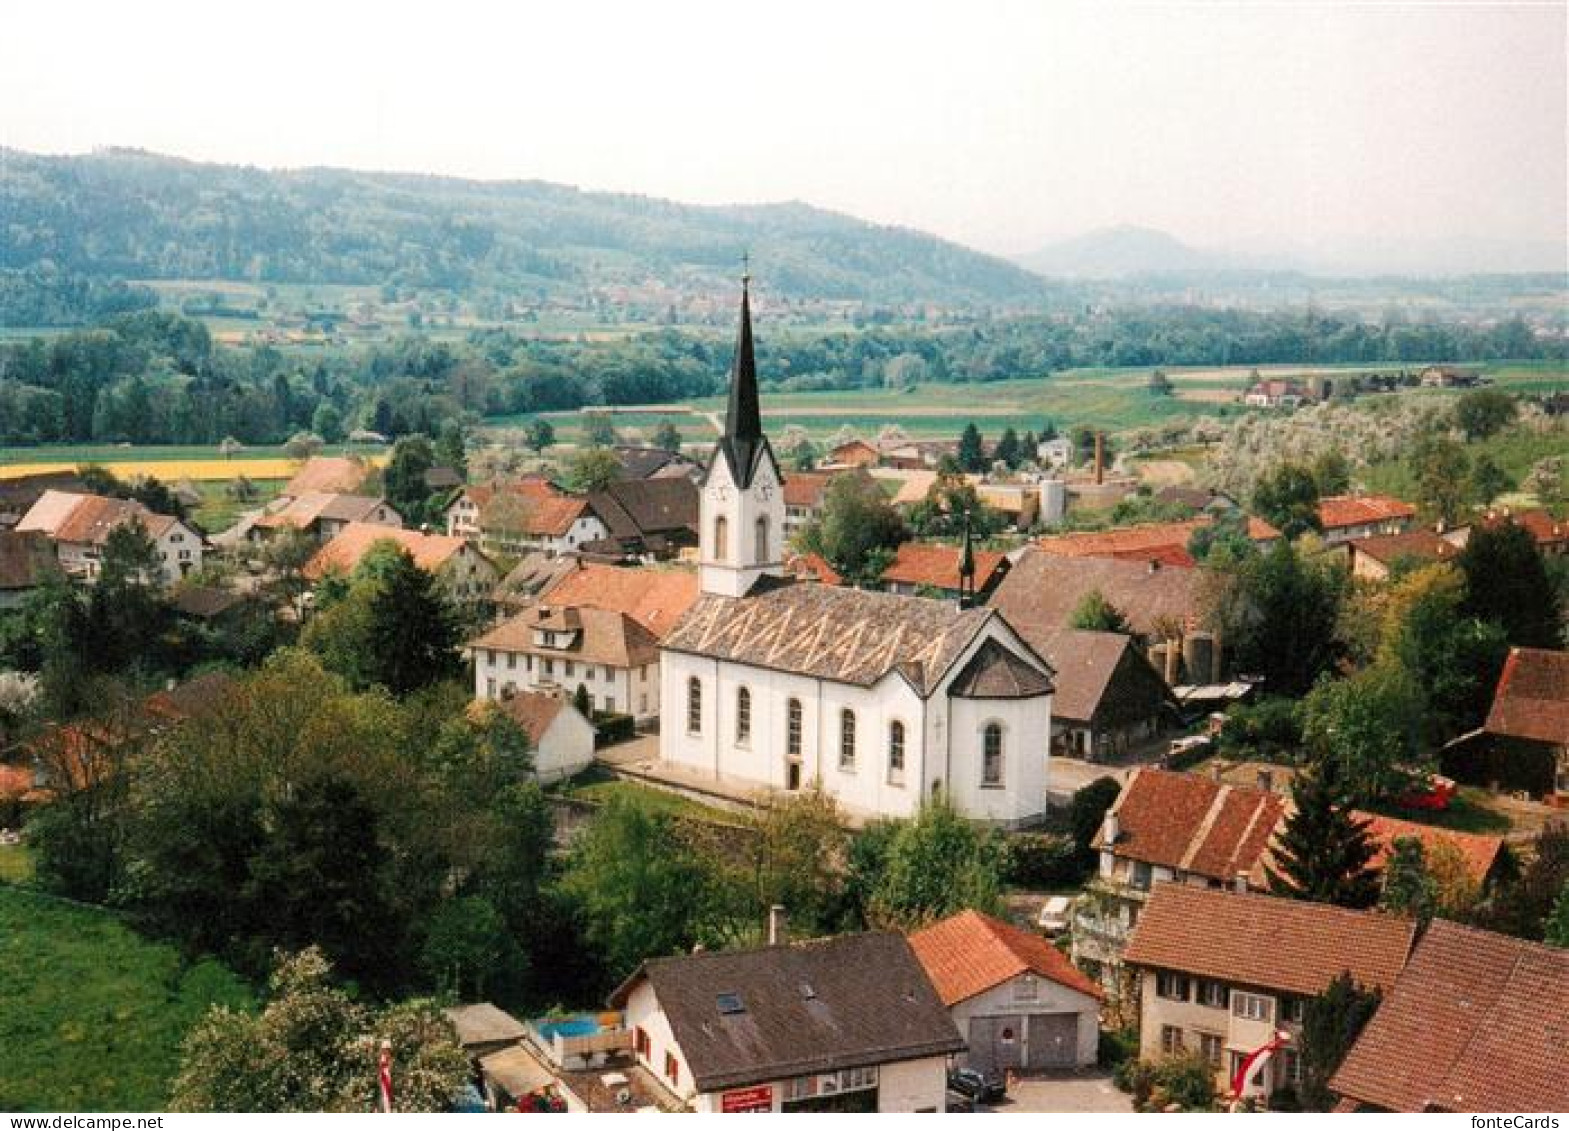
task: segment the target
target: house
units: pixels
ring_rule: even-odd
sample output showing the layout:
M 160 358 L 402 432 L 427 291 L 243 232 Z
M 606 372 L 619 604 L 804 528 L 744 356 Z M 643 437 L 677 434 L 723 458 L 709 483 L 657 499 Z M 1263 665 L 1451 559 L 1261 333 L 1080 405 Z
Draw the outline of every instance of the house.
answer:
M 422 477 L 427 492 L 434 493 L 452 491 L 462 487 L 464 483 L 463 477 L 455 468 L 448 466 L 438 465 L 427 468 Z
M 1213 522 L 1208 516 L 1183 521 L 1141 524 L 1104 530 L 1079 532 L 1041 537 L 1032 544 L 1043 553 L 1054 556 L 1080 558 L 1108 558 L 1139 561 L 1156 561 L 1166 565 L 1194 565 L 1186 549 L 1194 533 Z M 1264 520 L 1249 515 L 1246 526 L 1247 538 L 1261 549 L 1267 548 L 1280 538 L 1280 532 Z
M 447 1007 L 442 1011 L 452 1024 L 460 1046 L 466 1054 L 475 1059 L 518 1043 L 527 1034 L 524 1025 L 509 1014 L 488 1002 Z
M 646 719 L 657 713 L 659 702 L 659 640 L 627 613 L 588 607 L 563 607 L 551 604 L 527 609 L 467 643 L 466 649 L 475 664 L 475 698 L 494 701 L 522 691 L 571 696 L 582 686 L 592 709 Z
M 1105 993 L 1046 939 L 974 910 L 966 910 L 909 935 L 910 946 L 967 1044 L 958 1061 L 994 1076 L 1009 1070 L 1028 1072 L 1087 1067 L 1096 1063 L 1099 1035 L 1099 1009 Z
M 701 464 L 678 451 L 670 451 L 663 448 L 626 445 L 615 445 L 611 450 L 620 465 L 622 478 L 632 480 L 643 480 L 659 478 L 683 478 L 694 479 L 701 474 L 702 468 Z
M 576 554 L 548 555 L 542 552 L 533 552 L 523 556 L 519 561 L 498 583 L 491 595 L 491 600 L 502 613 L 514 613 L 537 603 L 556 583 L 579 567 L 580 559 Z
M 1304 1001 L 1320 994 L 1344 971 L 1362 986 L 1388 992 L 1407 961 L 1418 925 L 1412 920 L 1375 911 L 1359 911 L 1311 902 L 1161 883 L 1154 889 L 1128 945 L 1125 959 L 1140 982 L 1140 1056 L 1152 1060 L 1182 1052 L 1198 1053 L 1216 1070 L 1217 1089 L 1227 1095 L 1247 1064 L 1241 1095 L 1267 1096 L 1300 1082 L 1299 1040 Z M 1252 1057 L 1274 1043 L 1278 1032 L 1287 1036 L 1277 1055 Z
M 1534 792 L 1569 796 L 1569 652 L 1529 648 L 1511 648 L 1501 673 L 1483 730 L 1502 757 L 1536 766 Z
M 564 608 L 589 607 L 627 614 L 657 639 L 663 639 L 679 622 L 698 597 L 698 578 L 694 570 L 679 567 L 659 568 L 632 568 L 586 563 L 576 560 L 548 592 L 549 604 Z
M 391 543 L 407 552 L 417 566 L 436 576 L 449 599 L 459 603 L 483 601 L 493 589 L 498 577 L 496 568 L 487 557 L 462 538 L 426 534 L 416 531 L 352 522 L 317 551 L 307 563 L 303 572 L 308 579 L 315 581 L 331 574 L 346 576 L 353 573 L 366 553 L 379 543 Z
M 992 483 L 983 481 L 975 483 L 977 498 L 985 506 L 1001 514 L 1009 526 L 1018 530 L 1024 530 L 1034 526 L 1040 511 L 1040 491 L 1037 484 Z
M 1039 643 L 1072 626 L 1075 614 L 1086 598 L 1096 592 L 1123 614 L 1133 632 L 1150 644 L 1150 658 L 1168 684 L 1218 682 L 1225 671 L 1222 638 L 1204 623 L 1203 575 L 1195 568 L 1162 564 L 1159 560 L 1066 556 L 1032 545 L 1019 554 L 987 604 L 998 611 L 1027 639 Z
M 529 738 L 534 774 L 542 783 L 548 784 L 576 775 L 589 767 L 594 757 L 596 730 L 592 721 L 581 714 L 567 697 L 529 692 L 516 692 L 491 701 L 497 710 L 519 725 Z M 481 707 L 477 701 L 472 707 Z
M 262 607 L 260 598 L 255 594 L 217 586 L 197 585 L 186 583 L 174 587 L 169 596 L 169 605 L 176 615 L 187 620 L 208 625 L 216 625 L 239 615 L 242 610 Z
M 783 489 L 785 506 L 784 535 L 787 542 L 792 541 L 803 527 L 814 521 L 820 519 L 828 486 L 834 476 L 828 472 L 798 472 L 791 472 L 784 482 Z
M 838 445 L 829 450 L 820 466 L 827 468 L 841 469 L 858 467 L 867 468 L 876 466 L 880 460 L 880 452 L 875 446 L 863 440 L 854 439 Z
M 336 494 L 354 494 L 362 487 L 372 470 L 369 464 L 355 457 L 317 456 L 308 457 L 280 493 L 280 498 L 293 499 L 312 492 Z
M 548 556 L 572 552 L 605 537 L 607 527 L 585 498 L 555 494 L 540 497 L 508 491 L 496 493 L 480 511 L 477 521 L 480 548 L 488 553 L 515 557 L 537 552 Z
M 91 582 L 99 576 L 103 550 L 113 530 L 128 523 L 138 522 L 155 545 L 160 563 L 160 581 L 170 585 L 202 565 L 203 539 L 196 530 L 174 517 L 154 513 L 137 501 L 52 490 L 45 491 L 16 525 L 17 532 L 40 531 L 52 541 L 59 564 L 69 575 Z
M 638 561 L 668 561 L 698 544 L 698 488 L 686 474 L 673 477 L 617 481 L 587 497 L 588 511 L 602 523 L 603 533 L 583 545 L 585 552 Z
M 1473 387 L 1481 383 L 1481 375 L 1478 370 L 1450 365 L 1433 365 L 1422 369 L 1419 376 L 1420 385 L 1425 388 L 1466 388 Z
M 1507 522 L 1523 527 L 1531 534 L 1540 552 L 1545 556 L 1569 554 L 1569 520 L 1556 519 L 1550 512 L 1540 508 L 1516 509 L 1506 507 L 1495 510 L 1490 510 L 1476 521 L 1476 525 L 1494 527 Z M 1446 533 L 1445 537 L 1461 548 L 1468 543 L 1471 527 L 1462 525 Z
M 1427 565 L 1453 560 L 1460 551 L 1453 541 L 1438 532 L 1424 528 L 1414 528 L 1401 533 L 1369 536 L 1344 542 L 1352 576 L 1370 581 L 1381 582 L 1389 579 L 1394 569 L 1400 564 Z
M 1153 742 L 1178 722 L 1178 705 L 1170 688 L 1129 635 L 1109 632 L 1062 629 L 1041 638 L 1025 637 L 1056 671 L 1052 741 L 1054 754 L 1094 761 L 1106 761 L 1126 755 Z
M 1240 507 L 1236 500 L 1226 493 L 1188 486 L 1168 485 L 1154 492 L 1153 499 L 1158 504 L 1188 507 L 1195 511 L 1216 515 L 1227 514 L 1237 511 Z
M 444 513 L 447 534 L 476 541 L 481 540 L 480 514 L 499 494 L 513 494 L 532 502 L 558 497 L 562 494 L 544 477 L 528 476 L 515 480 L 494 480 L 486 483 L 467 486 L 449 503 Z
M 901 544 L 879 580 L 887 592 L 910 596 L 928 596 L 954 600 L 959 598 L 962 586 L 961 570 L 964 560 L 963 546 L 910 541 Z M 972 551 L 971 558 L 975 599 L 982 603 L 990 596 L 1007 572 L 1009 565 L 1006 555 L 993 551 Z
M 1074 450 L 1072 442 L 1068 437 L 1060 436 L 1051 439 L 1038 441 L 1036 448 L 1036 459 L 1041 466 L 1053 469 L 1061 469 L 1069 466 L 1073 462 Z
M 1318 515 L 1325 543 L 1331 545 L 1382 535 L 1402 534 L 1411 529 L 1416 517 L 1416 507 L 1387 495 L 1363 494 L 1357 495 L 1325 496 L 1319 500 Z
M 649 959 L 611 995 L 610 1005 L 624 1010 L 638 1064 L 656 1077 L 686 1107 L 697 1112 L 936 1112 L 945 1110 L 947 1059 L 966 1047 L 906 938 L 892 932 L 872 932 L 807 941 Z
M 1403 970 L 1329 1082 L 1342 1099 L 1338 1111 L 1409 1112 L 1569 1112 L 1569 964 L 1569 950 L 1436 920 L 1417 944 Z
M 799 790 L 814 780 L 852 813 L 908 817 L 926 796 L 940 792 L 968 817 L 1013 826 L 1038 821 L 1045 811 L 1050 751 L 1052 670 L 996 611 L 927 599 L 790 581 L 784 570 L 782 475 L 762 427 L 747 291 L 743 290 L 740 330 L 724 432 L 714 449 L 702 488 L 699 598 L 661 645 L 661 717 L 659 763 L 680 777 L 700 777 L 741 789 Z
M 1256 382 L 1248 389 L 1243 398 L 1243 403 L 1249 407 L 1270 408 L 1283 407 L 1293 409 L 1312 399 L 1306 388 L 1296 381 L 1281 379 L 1267 379 Z
M 289 499 L 280 507 L 257 518 L 247 532 L 248 540 L 259 543 L 271 540 L 283 529 L 303 530 L 319 545 L 325 544 L 351 523 L 362 523 L 399 529 L 404 525 L 401 516 L 382 498 L 312 491 Z
M 53 471 L 10 477 L 0 477 L 0 531 L 12 529 L 43 495 L 47 491 L 52 490 L 76 494 L 89 494 L 91 489 L 87 482 L 73 471 Z
M 0 610 L 21 608 L 36 589 L 43 585 L 50 575 L 59 570 L 54 547 L 47 535 L 41 531 L 19 531 L 0 528 Z

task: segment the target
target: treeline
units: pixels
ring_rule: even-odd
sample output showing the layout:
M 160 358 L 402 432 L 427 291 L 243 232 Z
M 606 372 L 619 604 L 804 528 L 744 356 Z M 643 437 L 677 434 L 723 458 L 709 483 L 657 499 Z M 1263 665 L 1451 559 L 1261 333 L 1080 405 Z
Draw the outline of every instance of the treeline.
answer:
M 158 302 L 156 293 L 148 287 L 76 272 L 62 272 L 50 266 L 33 265 L 19 270 L 0 270 L 0 325 L 28 327 L 72 326 L 101 321 L 116 315 L 153 307 Z
M 0 443 L 107 442 L 204 444 L 231 436 L 245 443 L 279 443 L 306 429 L 333 443 L 341 431 L 363 426 L 386 435 L 437 433 L 446 419 L 467 414 L 477 417 L 680 400 L 716 394 L 723 387 L 732 349 L 728 336 L 671 328 L 613 340 L 538 340 L 499 330 L 478 331 L 457 343 L 410 336 L 371 346 L 308 353 L 268 346 L 217 348 L 203 324 L 166 312 L 143 311 L 110 319 L 97 327 L 0 346 Z M 758 339 L 767 384 L 786 392 L 1046 377 L 1062 369 L 1099 366 L 1260 365 L 1281 363 L 1418 364 L 1430 361 L 1557 360 L 1567 356 L 1564 341 L 1538 336 L 1520 319 L 1489 326 L 1391 321 L 1375 324 L 1316 314 L 1175 309 L 1056 319 L 979 319 L 956 327 L 880 326 L 852 332 L 792 332 Z

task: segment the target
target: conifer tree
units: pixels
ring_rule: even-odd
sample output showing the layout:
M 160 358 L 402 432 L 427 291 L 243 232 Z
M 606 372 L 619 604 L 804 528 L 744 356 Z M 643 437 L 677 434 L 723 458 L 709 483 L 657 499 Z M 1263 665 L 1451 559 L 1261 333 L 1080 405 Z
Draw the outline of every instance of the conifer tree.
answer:
M 1276 847 L 1274 864 L 1266 866 L 1271 891 L 1276 895 L 1355 908 L 1371 908 L 1379 898 L 1378 873 L 1370 864 L 1377 851 L 1365 821 L 1356 820 L 1345 802 L 1345 795 L 1329 763 L 1321 762 L 1297 776 L 1292 787 L 1293 812 L 1285 824 Z

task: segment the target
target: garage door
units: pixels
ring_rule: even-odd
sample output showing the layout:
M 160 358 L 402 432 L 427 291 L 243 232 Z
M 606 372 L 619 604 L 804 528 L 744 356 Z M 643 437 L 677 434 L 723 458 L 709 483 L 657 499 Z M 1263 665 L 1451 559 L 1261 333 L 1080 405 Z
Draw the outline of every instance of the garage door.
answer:
M 1016 1016 L 981 1016 L 971 1018 L 969 1023 L 968 1064 L 984 1073 L 1001 1075 L 1006 1069 L 1023 1067 L 1024 1018 Z
M 1028 1016 L 1027 1067 L 1033 1069 L 1073 1067 L 1077 1060 L 1078 1015 L 1074 1013 L 1040 1014 Z

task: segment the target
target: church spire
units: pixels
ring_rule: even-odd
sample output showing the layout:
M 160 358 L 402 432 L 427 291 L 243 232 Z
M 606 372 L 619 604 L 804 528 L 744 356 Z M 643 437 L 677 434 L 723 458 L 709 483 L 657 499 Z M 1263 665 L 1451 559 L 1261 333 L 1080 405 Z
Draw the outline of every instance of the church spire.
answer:
M 974 607 L 975 602 L 975 578 L 976 568 L 973 547 L 970 513 L 966 511 L 964 516 L 963 545 L 959 568 L 960 590 L 960 608 Z
M 743 273 L 740 321 L 735 357 L 732 369 L 724 433 L 720 443 L 738 486 L 744 489 L 750 485 L 755 464 L 763 445 L 763 441 L 749 301 L 750 273 Z

